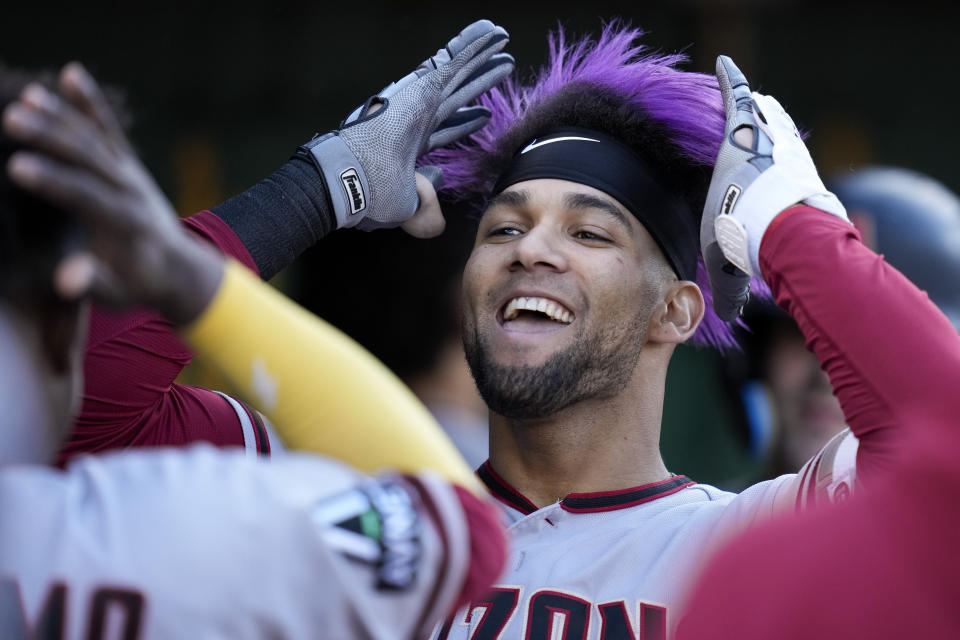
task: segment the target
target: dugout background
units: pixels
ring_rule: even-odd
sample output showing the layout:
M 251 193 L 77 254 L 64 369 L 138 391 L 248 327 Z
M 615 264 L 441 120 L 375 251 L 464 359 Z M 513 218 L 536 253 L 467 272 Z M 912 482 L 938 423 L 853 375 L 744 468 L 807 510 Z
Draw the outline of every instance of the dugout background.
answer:
M 316 131 L 327 131 L 370 94 L 405 73 L 471 20 L 485 16 L 507 27 L 513 39 L 509 47 L 522 71 L 534 68 L 545 59 L 545 33 L 561 21 L 571 33 L 597 32 L 602 18 L 622 16 L 647 29 L 649 46 L 668 52 L 685 51 L 691 58 L 689 69 L 711 72 L 717 53 L 731 54 L 758 89 L 776 95 L 801 127 L 811 132 L 810 147 L 822 174 L 877 163 L 912 167 L 960 191 L 956 156 L 960 141 L 957 121 L 957 30 L 960 8 L 949 3 L 807 2 L 784 0 L 679 0 L 638 2 L 425 2 L 153 3 L 5 5 L 0 11 L 0 61 L 28 68 L 60 65 L 69 59 L 83 60 L 99 79 L 126 88 L 134 122 L 132 136 L 145 161 L 182 214 L 212 206 L 268 174 Z M 668 387 L 663 444 L 668 467 L 698 480 L 733 487 L 752 472 L 730 380 L 718 374 L 722 366 L 714 352 L 683 348 L 675 358 Z M 347 251 L 352 271 L 370 261 L 361 243 L 342 244 L 335 236 L 278 279 L 277 285 L 309 301 L 322 315 L 342 293 L 330 293 L 324 257 Z M 396 308 L 382 308 L 382 323 L 412 311 L 395 299 Z M 358 296 L 374 299 L 378 294 L 366 287 Z M 375 248 L 381 261 L 386 247 Z

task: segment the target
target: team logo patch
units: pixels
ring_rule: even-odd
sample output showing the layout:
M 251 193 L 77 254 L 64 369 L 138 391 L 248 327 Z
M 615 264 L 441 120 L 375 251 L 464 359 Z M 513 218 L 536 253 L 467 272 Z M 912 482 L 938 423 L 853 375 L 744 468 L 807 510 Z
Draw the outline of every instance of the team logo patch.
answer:
M 350 168 L 340 174 L 340 178 L 345 191 L 352 215 L 356 214 L 365 209 L 366 205 L 366 200 L 362 184 L 356 169 Z
M 381 478 L 322 501 L 315 506 L 314 519 L 323 526 L 322 536 L 327 546 L 352 559 L 375 567 L 378 589 L 403 589 L 412 585 L 416 577 L 416 571 L 422 555 L 420 517 L 408 493 L 395 481 Z
M 730 214 L 735 206 L 743 190 L 737 184 L 731 184 L 728 188 L 724 197 L 721 214 Z

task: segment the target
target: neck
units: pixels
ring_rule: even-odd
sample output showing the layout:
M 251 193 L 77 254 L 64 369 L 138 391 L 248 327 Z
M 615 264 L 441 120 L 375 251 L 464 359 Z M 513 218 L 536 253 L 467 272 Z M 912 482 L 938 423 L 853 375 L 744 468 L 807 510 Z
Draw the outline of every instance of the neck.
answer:
M 530 420 L 518 420 L 490 413 L 490 462 L 497 473 L 538 507 L 551 504 L 571 493 L 586 493 L 622 489 L 660 481 L 670 476 L 658 451 L 667 359 L 657 358 L 656 349 L 645 349 L 626 388 L 616 395 L 587 399 L 548 417 Z

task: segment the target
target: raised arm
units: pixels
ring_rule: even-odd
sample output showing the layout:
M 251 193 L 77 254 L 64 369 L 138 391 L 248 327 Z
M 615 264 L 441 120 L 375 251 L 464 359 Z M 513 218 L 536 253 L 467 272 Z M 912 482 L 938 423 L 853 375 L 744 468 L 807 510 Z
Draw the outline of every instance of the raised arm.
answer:
M 84 353 L 84 383 L 82 404 L 69 437 L 63 444 L 58 462 L 65 463 L 75 455 L 137 446 L 178 445 L 196 441 L 206 441 L 220 446 L 237 445 L 260 454 L 270 453 L 273 446 L 265 430 L 258 428 L 258 417 L 254 410 L 211 390 L 175 383 L 176 378 L 190 362 L 194 354 L 167 319 L 153 309 L 113 310 L 94 304 L 91 309 L 89 334 Z M 210 212 L 203 212 L 184 221 L 184 226 L 197 236 L 250 269 L 256 268 L 245 247 L 226 224 Z
M 422 238 L 439 234 L 444 225 L 433 187 L 444 179 L 437 167 L 424 167 L 415 172 L 417 158 L 435 148 L 452 143 L 485 125 L 491 114 L 484 106 L 464 106 L 508 75 L 514 67 L 513 57 L 501 52 L 508 41 L 508 32 L 485 19 L 472 23 L 412 71 L 369 98 L 344 119 L 339 129 L 317 136 L 297 149 L 295 155 L 272 175 L 212 210 L 235 232 L 251 254 L 261 276 L 268 279 L 293 261 L 298 255 L 337 228 L 352 227 L 369 230 L 402 226 L 407 232 Z
M 859 440 L 856 474 L 862 480 L 890 466 L 900 443 L 914 427 L 902 418 L 920 402 L 944 402 L 960 380 L 960 339 L 946 318 L 917 287 L 861 243 L 840 202 L 824 188 L 794 123 L 774 98 L 751 92 L 744 76 L 729 59 L 721 56 L 716 67 L 728 114 L 727 137 L 717 162 L 703 219 L 704 252 L 714 255 L 714 270 L 761 276 L 771 288 L 778 303 L 793 316 L 830 378 L 850 428 Z M 810 467 L 796 482 L 797 506 L 811 502 L 817 487 L 809 481 L 820 469 Z
M 475 487 L 473 475 L 427 412 L 389 371 L 352 342 L 268 289 L 239 265 L 226 266 L 222 255 L 183 231 L 164 196 L 136 158 L 92 78 L 78 65 L 68 65 L 61 77 L 61 88 L 71 104 L 38 87 L 30 88 L 23 99 L 5 113 L 4 124 L 9 134 L 34 150 L 13 155 L 9 168 L 11 178 L 24 188 L 82 217 L 89 226 L 93 245 L 112 248 L 69 261 L 60 278 L 61 294 L 77 296 L 89 291 L 108 301 L 156 307 L 177 326 L 189 326 L 200 348 L 216 341 L 218 362 L 275 417 L 277 430 L 291 445 L 330 454 L 364 470 L 389 467 L 412 472 L 433 470 L 461 486 Z
M 678 638 L 804 638 L 816 635 L 851 638 L 949 636 L 958 626 L 953 588 L 958 570 L 955 552 L 956 502 L 960 489 L 956 460 L 960 441 L 957 417 L 960 413 L 960 336 L 927 295 L 860 242 L 860 236 L 826 195 L 796 186 L 816 186 L 816 172 L 789 118 L 772 98 L 745 93 L 743 102 L 754 124 L 774 145 L 766 166 L 778 164 L 778 146 L 790 154 L 777 181 L 790 199 L 743 200 L 751 187 L 745 186 L 739 204 L 723 211 L 715 200 L 703 223 L 714 224 L 723 256 L 745 272 L 761 273 L 781 305 L 795 318 L 830 379 L 851 428 L 858 438 L 857 475 L 865 480 L 865 491 L 845 506 L 832 505 L 797 516 L 790 514 L 750 531 L 716 555 L 689 598 Z M 735 68 L 723 59 L 717 65 L 722 84 Z M 734 185 L 733 172 L 720 171 L 724 189 Z M 796 504 L 816 502 L 801 493 Z
M 501 52 L 509 37 L 503 29 L 485 20 L 473 23 L 408 74 L 367 100 L 344 120 L 339 129 L 305 143 L 287 163 L 248 190 L 209 211 L 188 218 L 184 223 L 191 231 L 268 280 L 302 252 L 338 227 L 358 226 L 367 229 L 402 225 L 412 235 L 434 235 L 443 229 L 443 220 L 432 184 L 425 176 L 438 183 L 443 177 L 431 166 L 414 173 L 416 157 L 435 147 L 452 142 L 484 125 L 490 116 L 486 108 L 464 106 L 513 70 L 513 57 Z M 174 383 L 193 355 L 166 319 L 152 311 L 110 312 L 96 305 L 92 313 L 90 337 L 85 354 L 85 385 L 83 403 L 70 439 L 64 445 L 60 462 L 80 453 L 135 446 L 179 444 L 201 439 L 220 445 L 244 445 L 251 451 L 267 453 L 271 446 L 264 430 L 243 427 L 257 424 L 257 413 L 213 391 Z

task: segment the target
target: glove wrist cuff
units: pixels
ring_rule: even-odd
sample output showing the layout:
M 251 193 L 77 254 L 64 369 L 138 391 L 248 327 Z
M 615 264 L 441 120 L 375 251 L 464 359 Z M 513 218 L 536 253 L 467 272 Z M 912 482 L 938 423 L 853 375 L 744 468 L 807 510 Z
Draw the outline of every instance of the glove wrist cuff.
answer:
M 325 182 L 338 228 L 354 227 L 361 222 L 369 210 L 370 187 L 365 174 L 355 155 L 347 146 L 340 136 L 332 132 L 316 138 L 301 146 L 299 150 L 311 158 Z
M 769 225 L 781 212 L 794 205 L 804 203 L 820 208 L 844 220 L 848 220 L 844 209 L 835 196 L 825 189 L 818 176 L 800 176 L 792 175 L 780 165 L 775 165 L 762 173 L 736 201 L 729 215 L 718 216 L 715 221 L 717 240 L 727 259 L 752 276 L 762 278 L 759 262 L 760 244 Z

